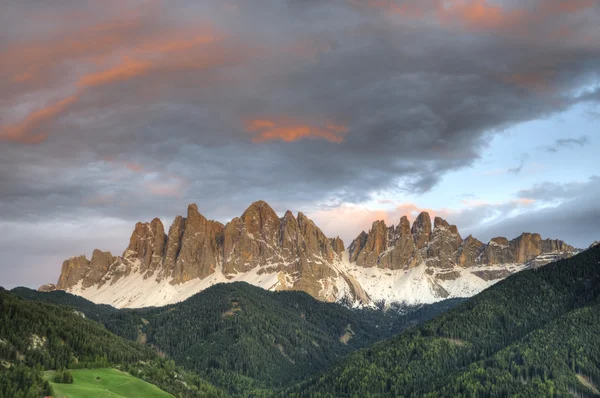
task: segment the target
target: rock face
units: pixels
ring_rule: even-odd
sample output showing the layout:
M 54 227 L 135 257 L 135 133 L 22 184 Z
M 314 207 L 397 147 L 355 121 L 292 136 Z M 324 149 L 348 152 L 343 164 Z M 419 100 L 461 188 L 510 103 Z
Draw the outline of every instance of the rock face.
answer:
M 303 213 L 294 214 L 287 210 L 281 218 L 265 201 L 258 201 L 249 206 L 242 214 L 224 225 L 203 216 L 195 204 L 188 205 L 186 217 L 176 216 L 166 235 L 162 222 L 156 218 L 148 223 L 136 223 L 127 247 L 121 256 L 114 256 L 109 252 L 95 250 L 89 261 L 85 256 L 73 257 L 64 261 L 57 285 L 43 285 L 40 291 L 64 290 L 81 295 L 93 301 L 121 307 L 156 306 L 180 301 L 216 283 L 243 281 L 271 290 L 301 290 L 323 301 L 341 300 L 352 305 L 364 305 L 383 301 L 432 302 L 449 297 L 465 297 L 475 294 L 501 279 L 522 269 L 542 266 L 556 259 L 570 256 L 578 250 L 558 240 L 543 240 L 539 234 L 525 233 L 512 240 L 502 237 L 493 238 L 486 244 L 471 236 L 463 240 L 457 227 L 437 216 L 432 223 L 429 213 L 420 213 L 412 225 L 405 215 L 396 225 L 389 226 L 383 221 L 375 221 L 368 232 L 361 232 L 346 250 L 341 238 L 329 238 Z
M 222 255 L 220 249 L 224 226 L 220 223 L 208 220 L 198 212 L 197 204 L 190 204 L 188 208 L 187 216 L 179 250 L 172 274 L 174 284 L 183 283 L 191 280 L 197 278 L 201 279 L 215 272 L 217 266 L 221 259 Z
M 427 212 L 423 212 L 418 215 L 413 224 L 411 231 L 414 239 L 415 245 L 418 250 L 422 250 L 428 245 L 430 237 L 432 230 L 432 226 L 430 217 Z
M 471 267 L 475 265 L 486 247 L 486 245 L 480 241 L 470 235 L 463 241 L 463 243 L 459 248 L 457 264 L 463 267 Z
M 52 284 L 47 284 L 40 286 L 38 289 L 39 292 L 51 292 L 56 290 L 56 285 Z
M 151 276 L 157 268 L 161 267 L 165 249 L 166 237 L 163 225 L 159 219 L 155 218 L 151 223 L 144 223 L 138 222 L 135 227 L 131 237 L 130 242 L 123 256 L 132 262 L 139 261 L 141 270 L 145 272 L 148 271 L 148 276 Z
M 342 280 L 347 277 L 333 267 L 333 262 L 339 262 L 345 249 L 342 241 L 338 238 L 330 239 L 309 219 L 301 212 L 296 217 L 288 210 L 281 219 L 265 201 L 254 202 L 240 217 L 232 219 L 227 225 L 206 219 L 199 211 L 196 204 L 188 205 L 187 217 L 176 216 L 166 236 L 162 222 L 157 218 L 148 223 L 137 222 L 132 233 L 129 243 L 122 256 L 116 257 L 107 252 L 95 250 L 90 261 L 84 256 L 74 257 L 64 262 L 56 289 L 68 290 L 96 288 L 101 290 L 104 285 L 113 285 L 123 278 L 139 275 L 145 280 L 152 278 L 157 284 L 165 281 L 174 286 L 214 276 L 230 280 L 241 274 L 253 272 L 257 275 L 273 275 L 277 290 L 302 290 L 320 299 L 330 301 L 338 299 L 342 288 L 358 296 L 366 297 L 359 287 L 348 281 L 339 286 L 338 279 Z
M 341 255 L 345 250 L 344 244 L 342 240 L 338 237 L 330 239 L 330 242 L 333 250 L 336 254 Z
M 369 233 L 361 232 L 349 247 L 350 261 L 361 267 L 377 267 L 391 270 L 410 269 L 423 262 L 430 268 L 439 269 L 450 269 L 458 266 L 464 268 L 485 265 L 514 264 L 525 264 L 543 255 L 550 253 L 576 253 L 576 249 L 560 240 L 543 240 L 539 234 L 525 233 L 512 240 L 502 237 L 492 238 L 488 244 L 483 243 L 470 235 L 463 240 L 456 226 L 439 217 L 435 217 L 432 230 L 430 215 L 422 212 L 415 220 L 411 228 L 407 218 L 403 217 L 397 227 L 387 227 L 384 221 L 375 221 Z M 504 275 L 504 273 L 495 273 L 494 275 Z M 486 278 L 493 274 L 487 273 Z

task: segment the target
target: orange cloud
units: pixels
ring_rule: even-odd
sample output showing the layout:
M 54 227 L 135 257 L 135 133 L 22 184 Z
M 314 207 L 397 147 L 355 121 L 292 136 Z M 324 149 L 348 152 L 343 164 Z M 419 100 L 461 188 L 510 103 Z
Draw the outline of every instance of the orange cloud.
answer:
M 150 68 L 150 64 L 147 62 L 138 61 L 129 59 L 125 59 L 121 64 L 103 71 L 86 75 L 79 80 L 78 85 L 80 87 L 92 87 L 111 83 L 117 81 L 123 81 L 147 73 Z
M 43 122 L 56 117 L 81 97 L 86 91 L 100 86 L 129 80 L 158 70 L 202 69 L 226 63 L 232 61 L 232 55 L 214 48 L 209 51 L 199 53 L 199 58 L 188 52 L 193 48 L 204 49 L 208 45 L 218 40 L 218 36 L 204 29 L 201 33 L 188 39 L 188 35 L 183 35 L 179 38 L 162 38 L 158 40 L 149 39 L 143 42 L 131 52 L 138 58 L 126 56 L 117 64 L 99 71 L 89 73 L 79 78 L 76 84 L 78 90 L 76 94 L 31 114 L 18 124 L 5 126 L 0 133 L 0 138 L 26 144 L 42 143 L 46 137 L 46 133 L 36 134 L 32 132 Z M 98 44 L 99 37 L 89 41 L 69 41 L 51 49 L 25 49 L 22 53 L 13 55 L 20 56 L 26 61 L 36 59 L 39 55 L 43 59 L 62 56 L 83 55 L 87 53 L 89 45 Z M 32 79 L 33 71 L 13 77 L 14 81 L 24 81 Z M 120 41 L 109 35 L 106 43 L 118 44 Z M 106 61 L 102 57 L 93 59 L 95 64 L 101 64 Z M 101 31 L 105 29 L 95 29 Z
M 24 72 L 17 74 L 13 77 L 13 81 L 16 83 L 22 83 L 30 80 L 34 77 L 33 76 L 31 72 Z
M 43 123 L 53 118 L 70 107 L 78 98 L 80 94 L 75 94 L 31 113 L 27 118 L 19 123 L 3 127 L 0 133 L 0 138 L 3 139 L 24 144 L 37 144 L 43 142 L 47 137 L 47 133 L 34 133 Z
M 506 28 L 519 22 L 524 18 L 525 14 L 522 10 L 507 10 L 497 4 L 493 4 L 486 0 L 439 0 L 437 8 L 437 17 L 439 21 L 445 24 L 458 24 L 469 30 Z
M 195 32 L 182 35 L 183 38 L 166 38 L 162 37 L 158 39 L 144 42 L 134 48 L 134 51 L 138 53 L 146 53 L 161 54 L 175 52 L 186 51 L 198 46 L 205 46 L 214 43 L 222 38 L 222 36 L 216 34 L 212 29 L 205 28 L 201 33 Z M 184 38 L 189 35 L 195 36 L 190 39 Z
M 106 58 L 116 50 L 125 46 L 128 40 L 136 35 L 136 31 L 141 28 L 141 20 L 137 17 L 93 25 L 86 30 L 68 34 L 63 37 L 56 37 L 44 41 L 40 40 L 30 43 L 22 43 L 0 54 L 5 69 L 12 70 L 14 74 L 21 74 L 23 69 L 27 68 L 27 80 L 39 79 L 39 74 L 62 66 L 67 62 L 82 58 L 87 59 Z
M 345 126 L 329 122 L 322 126 L 317 126 L 286 119 L 277 120 L 263 119 L 257 119 L 253 120 L 249 120 L 244 123 L 246 131 L 257 134 L 253 139 L 253 142 L 258 143 L 275 140 L 279 140 L 287 142 L 291 142 L 306 138 L 323 139 L 335 143 L 342 143 L 344 139 L 344 135 L 350 130 Z

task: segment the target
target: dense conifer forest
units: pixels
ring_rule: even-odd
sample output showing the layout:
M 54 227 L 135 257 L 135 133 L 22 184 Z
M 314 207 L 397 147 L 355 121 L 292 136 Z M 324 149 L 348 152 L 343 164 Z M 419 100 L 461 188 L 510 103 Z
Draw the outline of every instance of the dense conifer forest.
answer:
M 329 372 L 297 387 L 287 395 L 323 397 L 346 396 L 356 397 L 383 396 L 441 397 L 510 396 L 517 393 L 521 396 L 539 397 L 548 396 L 594 396 L 600 385 L 600 308 L 598 303 L 600 290 L 600 247 L 597 246 L 572 258 L 556 262 L 541 268 L 524 271 L 508 278 L 452 310 L 424 324 L 351 355 Z
M 323 371 L 346 355 L 397 333 L 406 328 L 423 322 L 461 303 L 464 299 L 455 299 L 436 304 L 417 307 L 393 306 L 386 311 L 374 310 L 352 310 L 340 305 L 321 302 L 302 292 L 269 292 L 245 283 L 218 284 L 181 303 L 165 307 L 130 310 L 117 310 L 109 306 L 95 304 L 87 300 L 61 291 L 42 293 L 19 287 L 12 292 L 24 298 L 69 305 L 89 318 L 98 321 L 115 334 L 153 347 L 187 369 L 208 378 L 211 382 L 228 390 L 230 394 L 247 394 L 289 386 Z
M 173 361 L 162 359 L 152 347 L 123 339 L 110 332 L 102 325 L 94 321 L 86 319 L 81 312 L 65 306 L 25 300 L 3 289 L 0 294 L 0 398 L 38 397 L 51 394 L 50 384 L 41 377 L 44 370 L 111 367 L 123 368 L 134 375 L 180 397 L 224 396 L 223 392 L 212 386 L 201 378 L 175 366 Z M 175 380 L 185 380 L 186 385 Z

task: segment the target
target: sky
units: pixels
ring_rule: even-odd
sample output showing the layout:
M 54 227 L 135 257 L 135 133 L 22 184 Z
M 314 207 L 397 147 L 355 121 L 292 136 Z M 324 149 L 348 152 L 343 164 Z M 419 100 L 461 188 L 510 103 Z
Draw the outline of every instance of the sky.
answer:
M 600 160 L 600 2 L 593 0 L 232 0 L 208 1 L 170 0 L 58 0 L 47 2 L 25 0 L 2 4 L 0 26 L 0 286 L 34 286 L 57 281 L 63 259 L 100 249 L 119 254 L 126 248 L 134 223 L 160 217 L 167 228 L 177 214 L 185 215 L 187 205 L 195 202 L 206 217 L 226 223 L 257 200 L 266 200 L 281 216 L 287 209 L 305 212 L 329 237 L 340 235 L 347 245 L 378 218 L 395 225 L 403 214 L 412 219 L 423 210 L 457 225 L 463 237 L 472 234 L 484 242 L 495 236 L 517 237 L 521 232 L 534 232 L 583 248 L 600 239 Z

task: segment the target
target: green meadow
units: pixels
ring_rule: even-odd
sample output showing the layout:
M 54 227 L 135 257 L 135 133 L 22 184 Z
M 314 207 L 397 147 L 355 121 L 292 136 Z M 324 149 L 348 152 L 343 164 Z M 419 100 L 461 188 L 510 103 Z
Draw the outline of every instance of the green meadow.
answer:
M 74 380 L 73 384 L 60 384 L 52 382 L 53 372 L 47 372 L 46 377 L 51 383 L 54 390 L 54 397 L 81 398 L 111 397 L 116 398 L 173 398 L 173 396 L 161 390 L 155 386 L 128 374 L 114 369 L 82 369 L 80 370 L 70 370 Z

